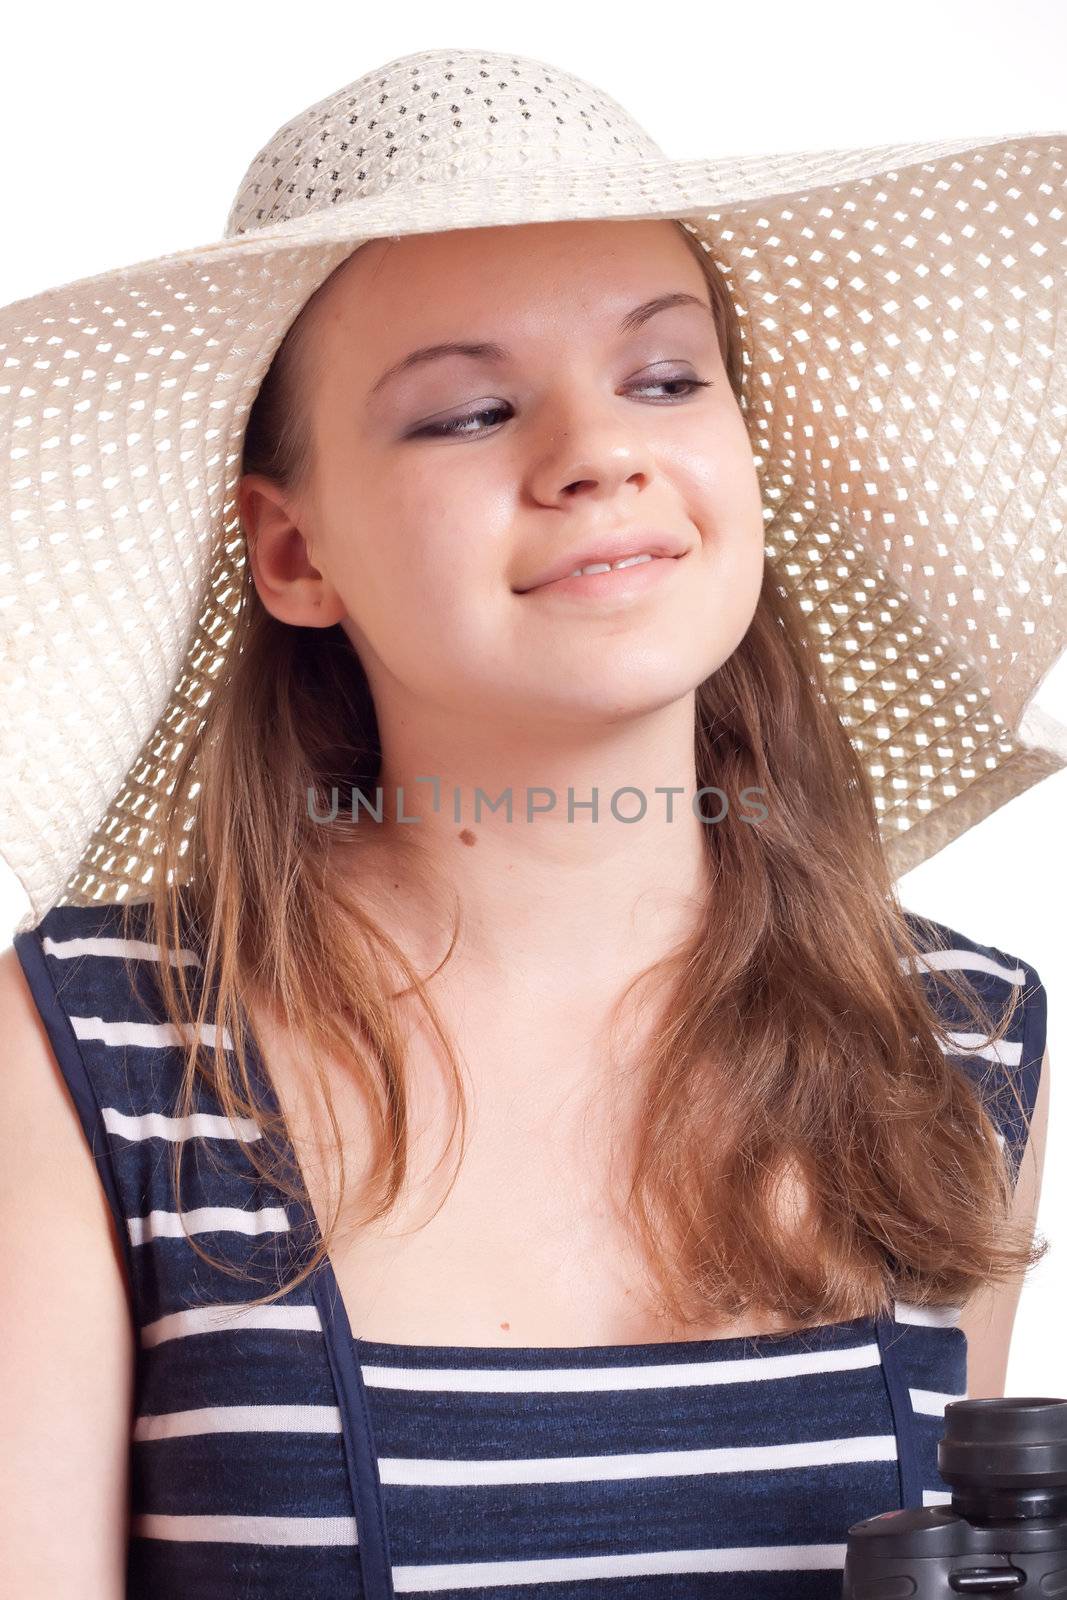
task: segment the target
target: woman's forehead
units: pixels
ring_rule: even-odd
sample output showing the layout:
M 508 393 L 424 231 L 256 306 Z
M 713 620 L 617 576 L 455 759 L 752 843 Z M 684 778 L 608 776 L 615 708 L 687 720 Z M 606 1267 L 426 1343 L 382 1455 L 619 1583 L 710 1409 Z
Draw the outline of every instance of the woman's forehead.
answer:
M 708 304 L 707 280 L 677 226 L 670 220 L 567 222 L 464 230 L 368 241 L 343 262 L 317 296 L 313 317 L 320 335 L 359 332 L 359 347 L 369 363 L 401 358 L 417 345 L 453 339 L 521 335 L 525 327 L 544 332 L 546 315 L 581 328 L 612 330 L 638 305 L 659 295 L 688 292 Z

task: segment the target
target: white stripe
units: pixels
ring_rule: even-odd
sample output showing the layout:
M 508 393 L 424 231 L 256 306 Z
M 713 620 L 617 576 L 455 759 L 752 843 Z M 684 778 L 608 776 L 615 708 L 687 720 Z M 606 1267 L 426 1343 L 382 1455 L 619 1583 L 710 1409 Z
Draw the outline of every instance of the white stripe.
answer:
M 261 1139 L 261 1130 L 254 1120 L 249 1118 L 231 1119 L 221 1114 L 193 1113 L 179 1118 L 156 1112 L 133 1115 L 124 1113 L 117 1108 L 107 1106 L 102 1108 L 103 1121 L 108 1131 L 131 1141 L 139 1141 L 151 1138 L 162 1138 L 175 1142 L 192 1137 L 226 1138 L 250 1142 Z
M 923 1489 L 923 1506 L 946 1504 L 950 1503 L 952 1496 L 951 1491 L 946 1491 L 931 1489 Z
M 1021 1063 L 1022 1043 L 1003 1039 L 993 1044 L 987 1042 L 988 1036 L 978 1033 L 949 1030 L 948 1038 L 961 1047 L 961 1051 L 970 1056 L 975 1056 L 1010 1066 L 1017 1066 Z M 941 1047 L 944 1053 L 954 1053 L 942 1043 Z
M 705 1572 L 786 1571 L 844 1569 L 846 1544 L 813 1544 L 750 1546 L 711 1549 L 444 1564 L 396 1566 L 392 1568 L 393 1589 L 398 1594 L 563 1582 Z
M 943 1418 L 945 1405 L 966 1398 L 965 1393 L 948 1393 L 910 1387 L 909 1392 L 911 1399 L 913 1410 L 919 1413 Z
M 896 1434 L 788 1442 L 765 1446 L 731 1446 L 715 1448 L 560 1457 L 490 1459 L 414 1458 L 379 1457 L 379 1474 L 382 1484 L 425 1487 L 444 1486 L 452 1488 L 494 1485 L 600 1482 L 618 1479 L 646 1479 L 700 1474 L 772 1471 L 856 1462 L 897 1461 Z
M 316 1405 L 242 1405 L 201 1408 L 137 1417 L 133 1433 L 134 1442 L 145 1442 L 207 1434 L 257 1432 L 313 1434 L 341 1433 L 340 1411 L 336 1406 Z
M 588 1392 L 746 1383 L 878 1366 L 881 1358 L 878 1344 L 869 1342 L 851 1348 L 698 1362 L 667 1362 L 644 1366 L 568 1367 L 541 1370 L 426 1367 L 413 1369 L 367 1363 L 361 1365 L 365 1386 L 408 1390 L 487 1393 Z
M 169 1048 L 188 1041 L 193 1037 L 194 1027 L 191 1023 L 184 1024 L 180 1030 L 170 1023 L 146 1023 L 126 1020 L 107 1021 L 97 1016 L 87 1017 L 71 1015 L 70 1019 L 76 1038 L 84 1040 L 97 1040 L 109 1045 L 131 1045 L 143 1048 L 160 1049 Z M 199 1036 L 205 1045 L 214 1046 L 217 1031 L 215 1023 L 206 1022 L 200 1026 Z M 229 1030 L 222 1029 L 223 1048 L 229 1050 L 233 1048 Z
M 160 961 L 160 949 L 156 943 L 139 940 L 126 940 L 118 937 L 104 936 L 55 939 L 47 935 L 41 940 L 43 950 L 59 959 L 70 959 L 85 956 L 102 956 Z M 170 965 L 200 966 L 199 959 L 192 950 L 181 947 L 170 955 Z
M 354 1518 L 245 1516 L 233 1515 L 169 1515 L 148 1513 L 133 1517 L 131 1532 L 134 1537 L 184 1542 L 215 1542 L 285 1546 L 336 1546 L 357 1544 Z
M 268 1329 L 282 1331 L 321 1331 L 321 1321 L 316 1306 L 248 1306 L 238 1304 L 231 1306 L 206 1306 L 168 1314 L 142 1327 L 140 1335 L 142 1347 L 153 1347 L 171 1339 L 220 1332 L 237 1332 L 247 1329 Z
M 189 1234 L 218 1231 L 230 1231 L 250 1235 L 287 1231 L 289 1224 L 285 1209 L 278 1207 L 265 1207 L 254 1210 L 210 1206 L 193 1209 L 183 1213 L 155 1210 L 144 1217 L 135 1216 L 126 1219 L 132 1244 L 140 1245 L 155 1237 L 185 1237 Z
M 954 1326 L 958 1324 L 962 1310 L 961 1306 L 920 1306 L 898 1300 L 894 1302 L 894 1320 L 901 1323 L 940 1327 Z
M 1013 985 L 1021 985 L 1025 980 L 1025 971 L 1020 965 L 1013 968 L 1004 966 L 984 954 L 954 947 L 945 950 L 922 952 L 911 966 L 913 970 L 973 970 L 989 973 Z M 908 957 L 901 957 L 902 967 L 908 969 Z

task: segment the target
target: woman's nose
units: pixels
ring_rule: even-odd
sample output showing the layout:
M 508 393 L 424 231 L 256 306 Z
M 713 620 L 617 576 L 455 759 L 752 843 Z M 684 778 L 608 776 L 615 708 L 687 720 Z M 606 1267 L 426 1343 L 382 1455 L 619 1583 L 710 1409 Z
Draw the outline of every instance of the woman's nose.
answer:
M 645 487 L 652 477 L 652 452 L 639 424 L 621 413 L 618 402 L 606 404 L 588 399 L 568 405 L 565 417 L 556 416 L 532 448 L 536 451 L 533 473 L 535 494 L 548 503 L 580 493 L 601 498 L 616 493 L 622 485 L 632 482 L 638 487 Z

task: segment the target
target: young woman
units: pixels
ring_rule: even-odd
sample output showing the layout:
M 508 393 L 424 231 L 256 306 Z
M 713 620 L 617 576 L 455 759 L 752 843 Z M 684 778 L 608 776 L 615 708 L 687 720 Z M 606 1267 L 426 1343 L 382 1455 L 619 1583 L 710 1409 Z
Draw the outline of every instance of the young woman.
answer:
M 286 315 L 233 423 L 240 447 L 233 499 L 248 560 L 212 590 L 231 608 L 232 635 L 194 634 L 181 694 L 200 713 L 168 750 L 152 881 L 123 866 L 130 890 L 51 904 L 0 962 L 8 1033 L 0 1092 L 10 1424 L 2 1534 L 19 1596 L 453 1594 L 816 1596 L 838 1594 L 848 1525 L 883 1508 L 949 1498 L 935 1459 L 947 1399 L 1001 1389 L 1020 1274 L 1043 1253 L 1033 1242 L 1048 1078 L 1043 983 L 1027 962 L 900 907 L 869 770 L 850 737 L 810 619 L 769 552 L 746 332 L 726 279 L 697 234 L 662 205 L 628 218 L 590 213 L 449 228 L 355 227 Z M 275 137 L 275 154 L 342 160 L 341 104 L 375 124 L 371 74 Z M 486 77 L 484 52 L 429 52 L 391 68 L 458 98 Z M 272 165 L 260 157 L 243 191 L 255 211 Z M 311 271 L 284 251 L 262 275 Z M 569 103 L 578 81 L 556 73 L 551 93 Z M 530 62 L 510 109 L 534 99 Z

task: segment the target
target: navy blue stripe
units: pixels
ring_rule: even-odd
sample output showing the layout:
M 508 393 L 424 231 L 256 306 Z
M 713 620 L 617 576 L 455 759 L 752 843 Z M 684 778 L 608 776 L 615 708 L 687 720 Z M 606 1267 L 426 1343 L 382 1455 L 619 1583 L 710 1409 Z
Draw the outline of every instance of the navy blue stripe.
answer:
M 177 1337 L 141 1351 L 140 1411 L 145 1415 L 220 1406 L 271 1405 L 336 1405 L 337 1399 L 327 1362 L 315 1359 L 321 1353 L 322 1339 L 320 1332 L 259 1329 Z
M 134 1515 L 145 1513 L 171 1515 L 303 1516 L 312 1511 L 316 1516 L 348 1518 L 352 1513 L 343 1467 L 341 1443 L 338 1434 L 260 1433 L 236 1431 L 191 1435 L 133 1442 L 131 1457 L 131 1502 Z
M 609 1476 L 578 1481 L 451 1485 L 386 1484 L 385 1505 L 390 1523 L 404 1539 L 399 1566 L 565 1560 L 569 1558 L 647 1556 L 650 1550 L 675 1552 L 682 1561 L 691 1550 L 730 1550 L 747 1546 L 844 1545 L 848 1527 L 879 1510 L 893 1509 L 897 1490 L 896 1463 L 884 1460 L 812 1467 L 783 1467 L 770 1471 L 683 1472 L 675 1476 Z M 720 1574 L 713 1587 L 693 1573 L 693 1600 L 722 1600 L 733 1593 L 729 1579 Z M 523 1595 L 523 1586 L 509 1587 L 501 1573 L 469 1598 Z M 525 1592 L 548 1600 L 556 1591 L 548 1580 L 526 1586 Z M 529 1454 L 539 1454 L 535 1418 L 528 1419 Z M 651 1597 L 657 1593 L 654 1572 L 643 1578 Z M 617 1578 L 608 1579 L 603 1592 L 615 1597 Z M 462 1587 L 445 1583 L 443 1593 L 451 1596 Z M 584 1580 L 596 1592 L 597 1579 L 588 1574 Z
M 362 1600 L 363 1591 L 357 1574 L 353 1572 L 355 1553 L 351 1547 L 287 1547 L 230 1543 L 161 1541 L 135 1537 L 129 1543 L 125 1595 L 128 1600 L 230 1600 L 287 1600 L 295 1595 L 301 1600 Z M 783 1600 L 799 1600 L 803 1591 L 781 1589 Z
M 383 1508 L 376 1447 L 360 1368 L 356 1356 L 349 1322 L 332 1266 L 327 1257 L 316 1275 L 315 1292 L 340 1405 L 344 1446 L 355 1503 L 357 1534 L 365 1600 L 393 1600 L 392 1564 Z
M 889 1317 L 876 1318 L 875 1327 L 882 1358 L 882 1368 L 893 1414 L 898 1446 L 898 1473 L 901 1508 L 923 1508 L 922 1482 L 912 1406 L 907 1379 L 901 1368 L 897 1345 L 906 1332 Z

